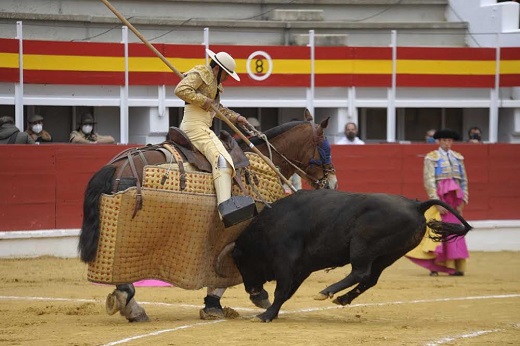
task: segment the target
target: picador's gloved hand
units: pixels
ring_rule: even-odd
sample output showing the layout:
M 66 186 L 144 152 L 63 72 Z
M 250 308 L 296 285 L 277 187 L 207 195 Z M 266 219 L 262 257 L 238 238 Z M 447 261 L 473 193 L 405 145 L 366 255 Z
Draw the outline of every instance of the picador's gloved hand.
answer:
M 248 122 L 246 118 L 240 115 L 239 115 L 236 120 L 236 123 L 244 127 L 251 128 L 252 128 L 252 125 Z
M 213 100 L 209 98 L 206 98 L 206 100 L 204 104 L 203 104 L 201 108 L 206 111 L 209 111 L 211 108 L 211 106 L 213 102 Z

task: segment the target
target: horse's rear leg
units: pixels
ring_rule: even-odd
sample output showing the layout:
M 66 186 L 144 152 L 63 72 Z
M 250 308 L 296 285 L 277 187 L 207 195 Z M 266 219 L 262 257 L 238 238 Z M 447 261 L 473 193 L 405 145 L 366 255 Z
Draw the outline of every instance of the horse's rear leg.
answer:
M 107 296 L 106 303 L 106 310 L 109 315 L 112 315 L 119 311 L 121 315 L 125 317 L 130 322 L 148 322 L 149 319 L 144 309 L 134 300 L 135 290 L 133 284 L 122 284 L 120 285 L 116 285 L 116 289 L 112 293 Z

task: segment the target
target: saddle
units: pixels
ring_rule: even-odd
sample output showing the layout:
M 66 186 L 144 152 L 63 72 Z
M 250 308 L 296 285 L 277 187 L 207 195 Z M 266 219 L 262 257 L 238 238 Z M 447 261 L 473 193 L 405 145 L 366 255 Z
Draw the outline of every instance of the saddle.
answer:
M 195 166 L 201 171 L 212 173 L 212 168 L 210 163 L 203 154 L 194 147 L 190 140 L 181 129 L 173 126 L 169 128 L 168 138 L 181 153 L 186 161 Z M 227 131 L 223 130 L 220 133 L 219 138 L 230 155 L 233 161 L 235 168 L 243 168 L 249 166 L 250 162 L 234 138 Z

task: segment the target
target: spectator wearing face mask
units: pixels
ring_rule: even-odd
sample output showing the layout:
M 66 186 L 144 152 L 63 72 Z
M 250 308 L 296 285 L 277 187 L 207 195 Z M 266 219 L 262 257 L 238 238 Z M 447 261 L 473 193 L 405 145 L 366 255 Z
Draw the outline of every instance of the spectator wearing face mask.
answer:
M 482 143 L 481 132 L 480 128 L 475 126 L 473 127 L 471 127 L 468 131 L 468 142 L 471 143 Z
M 87 114 L 82 117 L 78 129 L 70 133 L 70 143 L 95 144 L 111 144 L 115 143 L 114 137 L 107 135 L 101 135 L 94 132 L 94 126 L 96 123 L 92 115 L 91 114 Z
M 345 136 L 340 139 L 336 144 L 347 144 L 362 145 L 366 143 L 360 139 L 357 135 L 358 135 L 358 129 L 356 124 L 352 122 L 348 122 L 345 126 L 345 128 L 344 132 Z
M 52 142 L 52 137 L 47 131 L 43 130 L 43 117 L 40 115 L 34 115 L 28 119 L 28 127 L 25 132 L 38 144 L 48 142 Z

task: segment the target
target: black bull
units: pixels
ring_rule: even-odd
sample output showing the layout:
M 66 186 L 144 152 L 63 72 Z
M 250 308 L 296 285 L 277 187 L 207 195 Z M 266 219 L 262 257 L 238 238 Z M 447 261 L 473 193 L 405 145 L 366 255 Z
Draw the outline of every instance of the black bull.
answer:
M 326 190 L 301 191 L 273 203 L 272 208 L 265 208 L 251 223 L 236 240 L 232 255 L 243 278 L 245 288 L 252 302 L 268 310 L 257 316 L 261 321 L 270 321 L 276 318 L 283 303 L 291 297 L 306 278 L 314 271 L 342 266 L 351 263 L 351 273 L 343 279 L 321 291 L 315 299 L 320 300 L 333 297 L 336 293 L 356 284 L 354 289 L 334 299 L 334 304 L 349 305 L 355 298 L 377 283 L 382 271 L 419 244 L 426 231 L 426 226 L 430 227 L 439 241 L 448 241 L 454 237 L 463 236 L 472 228 L 453 208 L 439 200 L 415 201 L 398 195 L 349 193 Z M 452 224 L 434 220 L 426 221 L 423 213 L 433 205 L 441 205 L 456 216 L 463 224 Z M 269 303 L 267 292 L 263 288 L 263 283 L 276 280 L 273 305 Z

